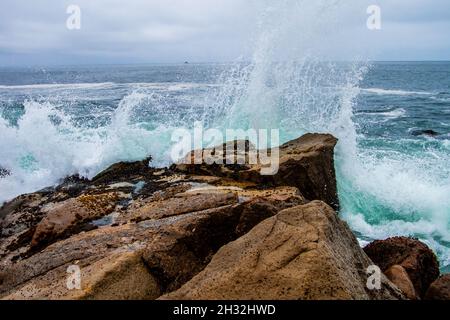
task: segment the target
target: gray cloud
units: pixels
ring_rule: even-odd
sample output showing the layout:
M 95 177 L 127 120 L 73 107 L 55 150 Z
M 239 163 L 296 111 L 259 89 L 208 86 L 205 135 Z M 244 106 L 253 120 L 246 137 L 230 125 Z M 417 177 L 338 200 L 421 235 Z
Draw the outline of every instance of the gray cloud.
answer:
M 248 54 L 251 41 L 263 13 L 270 14 L 271 1 L 263 0 L 76 0 L 65 1 L 43 0 L 2 0 L 0 6 L 0 65 L 104 63 L 168 62 L 191 61 L 215 61 L 234 60 L 239 56 Z M 333 23 L 338 26 L 323 44 L 331 57 L 347 59 L 359 54 L 373 59 L 396 60 L 450 59 L 450 45 L 447 34 L 450 26 L 450 2 L 446 0 L 396 0 L 359 0 L 343 1 L 320 1 L 324 5 L 335 3 L 343 8 Z M 369 4 L 381 5 L 383 22 L 381 31 L 368 31 L 365 25 L 367 17 L 365 10 Z M 67 30 L 65 24 L 67 18 L 66 9 L 69 4 L 78 4 L 82 10 L 82 29 L 75 31 Z M 307 24 L 299 24 L 301 30 L 293 30 L 292 35 L 306 33 Z M 294 29 L 296 20 L 311 19 L 302 16 L 300 7 L 299 16 L 291 16 Z M 321 43 L 321 34 L 313 34 L 312 42 Z M 279 0 L 291 6 L 296 2 L 289 0 Z M 277 28 L 271 24 L 259 28 Z M 313 24 L 325 22 L 311 20 Z

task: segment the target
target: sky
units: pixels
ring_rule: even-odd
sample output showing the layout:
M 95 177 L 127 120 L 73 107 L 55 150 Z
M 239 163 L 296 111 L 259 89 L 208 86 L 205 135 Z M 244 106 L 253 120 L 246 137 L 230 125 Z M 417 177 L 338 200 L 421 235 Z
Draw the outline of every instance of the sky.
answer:
M 371 60 L 450 60 L 450 0 L 316 0 L 312 2 L 308 0 L 97 0 L 0 0 L 0 66 L 20 66 L 64 64 L 148 63 L 209 62 L 232 61 L 254 57 L 255 45 L 266 34 L 274 30 L 278 32 L 272 39 L 286 38 L 284 43 L 277 43 L 279 51 L 290 51 L 289 44 L 302 42 L 301 49 L 321 47 L 329 59 L 350 60 L 360 57 Z M 366 23 L 370 15 L 366 12 L 368 5 L 378 5 L 381 10 L 381 30 L 368 30 Z M 68 5 L 76 5 L 81 9 L 80 30 L 69 30 L 65 24 L 70 15 L 66 12 Z M 334 7 L 333 17 L 320 13 Z M 316 8 L 307 8 L 313 2 Z

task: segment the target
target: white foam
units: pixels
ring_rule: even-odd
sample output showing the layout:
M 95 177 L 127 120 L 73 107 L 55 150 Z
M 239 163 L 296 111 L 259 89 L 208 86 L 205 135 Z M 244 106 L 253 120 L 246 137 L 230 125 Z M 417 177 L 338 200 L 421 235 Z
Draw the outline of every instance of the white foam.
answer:
M 369 93 L 381 95 L 399 95 L 403 96 L 412 95 L 430 95 L 434 94 L 430 92 L 416 91 L 395 90 L 382 89 L 380 88 L 365 88 L 360 91 L 364 93 Z
M 178 91 L 189 90 L 198 88 L 202 88 L 217 87 L 221 85 L 217 84 L 213 84 L 195 83 L 185 83 L 179 82 L 175 83 L 171 82 L 156 82 L 152 83 L 128 83 L 126 84 L 136 88 L 155 89 L 163 90 L 168 91 Z
M 189 83 L 189 82 L 184 83 L 180 82 L 175 83 L 171 82 L 134 82 L 124 83 L 105 82 L 101 83 L 64 83 L 42 84 L 16 85 L 0 85 L 0 89 L 9 90 L 41 90 L 45 89 L 62 90 L 71 89 L 69 90 L 90 89 L 107 89 L 122 86 L 130 87 L 136 89 L 142 88 L 166 90 L 169 91 L 177 91 L 188 90 L 203 87 L 215 87 L 219 85 L 217 84 Z
M 396 118 L 404 117 L 406 114 L 407 113 L 405 109 L 403 108 L 398 108 L 391 111 L 381 112 L 372 113 L 372 114 L 382 116 L 393 119 Z
M 56 184 L 58 180 L 68 175 L 78 173 L 87 177 L 91 177 L 112 163 L 123 160 L 140 160 L 150 155 L 155 156 L 155 164 L 164 164 L 167 159 L 165 152 L 169 147 L 171 128 L 166 124 L 162 124 L 152 131 L 145 130 L 130 122 L 130 115 L 135 107 L 145 98 L 145 94 L 135 92 L 123 98 L 114 114 L 111 124 L 104 127 L 93 129 L 78 127 L 73 124 L 70 117 L 57 110 L 55 106 L 48 102 L 40 103 L 33 101 L 24 102 L 25 113 L 19 120 L 17 126 L 10 126 L 4 119 L 0 118 L 0 147 L 2 151 L 0 155 L 0 165 L 10 170 L 12 174 L 2 179 L 0 185 L 0 202 L 4 201 L 23 193 L 32 192 L 45 187 Z M 56 117 L 58 121 L 51 121 Z
M 102 83 L 73 83 L 63 84 L 59 83 L 49 84 L 41 84 L 19 85 L 0 85 L 0 89 L 17 90 L 31 90 L 54 89 L 95 89 L 113 87 L 115 84 L 112 82 L 106 82 Z
M 434 96 L 430 98 L 434 100 L 435 100 L 435 101 L 447 103 L 450 102 L 450 97 L 438 97 Z
M 419 234 L 425 235 L 419 238 L 419 240 L 425 243 L 439 255 L 440 259 L 440 263 L 442 268 L 446 267 L 450 265 L 450 248 L 427 236 L 439 231 L 434 222 L 422 219 L 414 222 L 407 222 L 400 220 L 387 221 L 380 224 L 369 224 L 362 214 L 356 214 L 346 212 L 348 213 L 342 213 L 344 218 L 351 225 L 352 229 L 364 235 L 365 239 L 358 239 L 361 247 L 363 247 L 375 240 L 384 240 L 393 236 L 410 236 L 415 237 Z M 366 239 L 371 239 L 370 241 Z

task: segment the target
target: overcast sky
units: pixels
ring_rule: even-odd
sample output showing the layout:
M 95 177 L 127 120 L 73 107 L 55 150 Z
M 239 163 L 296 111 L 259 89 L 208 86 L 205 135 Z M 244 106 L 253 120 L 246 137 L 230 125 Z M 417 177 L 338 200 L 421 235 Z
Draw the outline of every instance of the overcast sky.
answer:
M 284 42 L 284 51 L 289 50 L 289 41 L 295 43 L 297 35 L 303 42 L 303 47 L 314 46 L 320 43 L 331 57 L 338 59 L 352 59 L 358 56 L 375 60 L 450 60 L 450 0 L 308 0 L 316 6 L 337 3 L 336 15 L 331 23 L 317 15 L 318 11 L 302 8 L 306 0 L 102 0 L 0 0 L 0 65 L 88 64 L 95 63 L 156 63 L 192 61 L 197 62 L 231 61 L 251 55 L 253 41 L 263 29 L 277 28 L 278 24 L 288 23 L 290 30 L 280 28 L 278 37 L 285 37 L 289 32 L 289 40 Z M 368 31 L 366 24 L 368 16 L 365 9 L 372 4 L 378 4 L 382 11 L 382 30 Z M 66 26 L 67 15 L 66 10 L 70 4 L 77 4 L 81 10 L 81 30 L 68 30 Z M 271 5 L 287 7 L 286 14 L 272 18 Z M 326 32 L 322 25 L 333 25 Z

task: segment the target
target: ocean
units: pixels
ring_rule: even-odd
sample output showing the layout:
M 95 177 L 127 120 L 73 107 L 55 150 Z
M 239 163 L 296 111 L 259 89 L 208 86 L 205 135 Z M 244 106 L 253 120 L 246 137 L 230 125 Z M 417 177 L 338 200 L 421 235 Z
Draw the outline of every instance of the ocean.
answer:
M 170 165 L 171 132 L 178 127 L 192 128 L 196 120 L 211 128 L 280 128 L 282 143 L 308 132 L 331 132 L 339 138 L 336 154 L 336 166 L 341 209 L 339 214 L 350 224 L 362 245 L 370 241 L 400 235 L 417 237 L 429 245 L 438 253 L 443 272 L 450 272 L 450 62 L 376 62 L 368 63 L 318 62 L 310 59 L 288 63 L 256 64 L 251 63 L 115 65 L 31 67 L 0 67 L 0 166 L 12 173 L 0 179 L 0 202 L 56 184 L 65 176 L 78 173 L 89 178 L 116 161 L 139 160 L 152 154 L 154 166 Z M 424 134 L 420 134 L 424 130 L 434 130 Z

